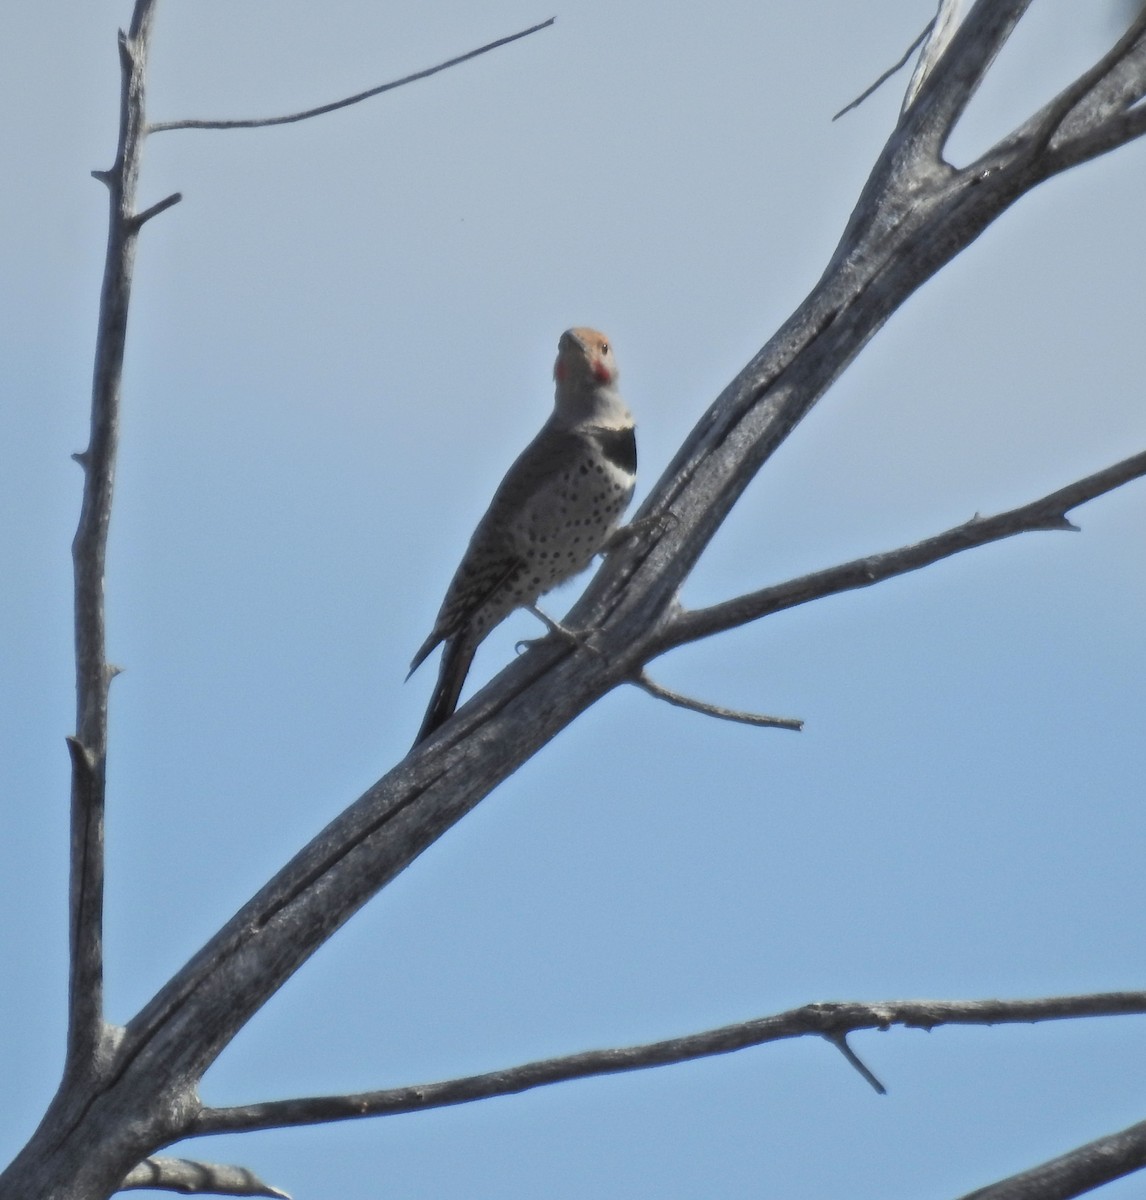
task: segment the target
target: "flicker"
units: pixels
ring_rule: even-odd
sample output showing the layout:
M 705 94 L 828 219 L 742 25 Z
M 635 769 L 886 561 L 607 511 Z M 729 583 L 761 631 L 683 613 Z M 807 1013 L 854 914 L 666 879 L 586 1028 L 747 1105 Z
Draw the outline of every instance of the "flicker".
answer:
M 548 621 L 535 606 L 540 596 L 585 569 L 610 538 L 634 491 L 636 466 L 634 420 L 616 388 L 618 374 L 612 346 L 605 334 L 580 326 L 561 334 L 553 375 L 556 383 L 554 409 L 545 424 L 508 470 L 473 535 L 448 589 L 432 631 L 411 662 L 411 675 L 439 643 L 444 643 L 439 676 L 415 744 L 426 738 L 454 712 L 467 673 L 479 643 L 516 608 L 527 607 Z

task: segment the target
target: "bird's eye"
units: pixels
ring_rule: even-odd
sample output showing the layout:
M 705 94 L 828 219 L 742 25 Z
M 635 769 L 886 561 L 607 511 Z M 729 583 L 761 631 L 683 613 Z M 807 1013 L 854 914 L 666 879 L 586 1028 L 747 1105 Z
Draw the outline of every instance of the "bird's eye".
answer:
M 610 348 L 608 342 L 602 342 L 600 346 L 600 351 L 602 355 L 608 355 Z

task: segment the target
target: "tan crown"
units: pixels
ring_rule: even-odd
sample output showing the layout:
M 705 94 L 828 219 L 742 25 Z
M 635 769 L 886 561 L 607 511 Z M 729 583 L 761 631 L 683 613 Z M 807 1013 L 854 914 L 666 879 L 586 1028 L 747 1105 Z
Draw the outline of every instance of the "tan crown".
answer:
M 554 368 L 554 378 L 560 382 L 590 381 L 596 384 L 611 384 L 617 380 L 618 371 L 610 340 L 604 333 L 589 327 L 574 327 L 564 332 L 560 339 L 557 359 Z

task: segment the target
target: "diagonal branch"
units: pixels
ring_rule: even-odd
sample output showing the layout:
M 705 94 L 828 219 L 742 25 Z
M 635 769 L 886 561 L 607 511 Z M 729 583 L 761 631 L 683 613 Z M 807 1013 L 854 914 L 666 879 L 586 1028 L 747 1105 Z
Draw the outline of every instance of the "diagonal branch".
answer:
M 1041 1165 L 964 1195 L 960 1200 L 1069 1200 L 1129 1174 L 1146 1166 L 1146 1120 L 1116 1133 L 1100 1138 Z
M 1146 9 L 1142 9 L 1132 22 L 1124 35 L 1097 65 L 1088 91 L 1061 124 L 1058 132 L 1051 143 L 1052 149 L 1058 149 L 1081 135 L 1096 131 L 1107 121 L 1138 102 L 1146 92 Z
M 804 723 L 801 719 L 772 716 L 727 708 L 698 700 L 667 688 L 655 682 L 642 670 L 631 681 L 651 696 L 664 701 L 671 705 L 719 719 L 758 727 L 777 728 L 795 731 L 802 731 Z
M 177 192 L 171 194 L 142 211 L 135 214 L 131 221 L 131 229 L 136 232 L 147 222 L 181 201 L 183 197 L 181 193 Z
M 836 121 L 848 113 L 858 108 L 886 82 L 896 74 L 934 30 L 936 18 L 932 18 L 895 64 L 885 70 L 874 82 L 869 85 L 854 99 L 833 115 L 832 122 Z
M 241 119 L 187 119 L 153 123 L 146 128 L 149 133 L 188 129 L 222 130 L 246 128 L 258 128 L 295 123 L 347 107 L 400 87 L 426 78 L 535 33 L 555 24 L 556 16 L 525 29 L 504 37 L 430 67 L 350 96 L 312 108 L 276 117 Z
M 1000 163 L 1028 163 L 1040 180 L 1088 160 L 1136 138 L 1146 130 L 1141 121 L 1142 109 L 1125 110 L 1146 92 L 1146 71 L 1142 60 L 1146 51 L 1146 10 L 1135 19 L 1125 33 L 1105 55 L 966 169 L 972 175 L 997 170 Z
M 182 1194 L 192 1194 L 263 1197 L 273 1200 L 290 1200 L 288 1193 L 266 1184 L 247 1168 L 168 1157 L 150 1157 L 133 1168 L 120 1185 L 119 1191 L 139 1190 L 143 1189 L 172 1191 Z
M 1146 12 L 1143 12 L 1109 51 L 1091 67 L 1065 88 L 1022 126 L 1008 142 L 1017 140 L 1023 145 L 1025 153 L 1034 156 L 1043 154 L 1066 128 L 1075 125 L 1066 141 L 1095 131 L 1109 114 L 1102 104 L 1097 112 L 1079 112 L 1083 102 L 1111 78 L 1139 49 L 1146 32 Z M 1120 108 L 1141 96 L 1146 84 L 1146 80 L 1139 74 L 1136 87 L 1131 87 L 1114 106 Z
M 1028 504 L 991 517 L 976 517 L 933 537 L 899 549 L 864 557 L 702 609 L 681 611 L 660 636 L 657 653 L 750 623 L 764 616 L 831 595 L 868 586 L 926 566 L 966 550 L 1022 533 L 1039 530 L 1075 530 L 1065 514 L 1074 508 L 1146 474 L 1146 451 L 1077 481 Z
M 910 107 L 930 72 L 943 55 L 964 15 L 967 0 L 940 0 L 938 9 L 923 36 L 926 40 L 907 86 L 901 108 L 901 113 Z
M 1029 7 L 1031 0 L 978 0 L 966 16 L 960 16 L 962 6 L 949 0 L 941 0 L 929 47 L 925 47 L 908 89 L 901 116 L 901 127 L 918 130 L 935 153 L 939 152 L 1008 38 Z
M 1050 148 L 1046 154 L 1052 170 L 1059 171 L 1081 164 L 1137 139 L 1146 133 L 1146 106 L 1137 105 L 1127 111 L 1116 114 L 1089 131 Z
M 232 1107 L 203 1109 L 187 1130 L 187 1136 L 254 1131 L 413 1112 L 517 1093 L 558 1082 L 669 1065 L 803 1036 L 819 1036 L 837 1045 L 848 1033 L 864 1030 L 886 1031 L 893 1026 L 929 1030 L 945 1025 L 983 1026 L 1117 1015 L 1146 1015 L 1146 992 L 1138 991 L 1019 1000 L 935 1001 L 893 1001 L 878 1003 L 813 1003 L 775 1015 L 742 1022 L 678 1038 L 629 1047 L 584 1052 L 452 1080 L 355 1094 L 311 1097 Z
M 835 1045 L 845 1059 L 869 1085 L 879 1095 L 887 1095 L 887 1089 L 874 1074 L 858 1056 L 848 1043 L 846 1031 L 825 1035 L 826 1040 Z

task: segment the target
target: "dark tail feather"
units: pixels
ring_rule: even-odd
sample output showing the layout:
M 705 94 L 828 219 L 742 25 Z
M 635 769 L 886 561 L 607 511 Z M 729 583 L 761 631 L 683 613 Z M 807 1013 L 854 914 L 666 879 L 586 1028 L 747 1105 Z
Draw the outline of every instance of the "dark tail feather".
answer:
M 477 647 L 462 635 L 445 641 L 437 682 L 420 729 L 415 739 L 415 746 L 431 734 L 452 715 L 456 708 L 462 687 Z

